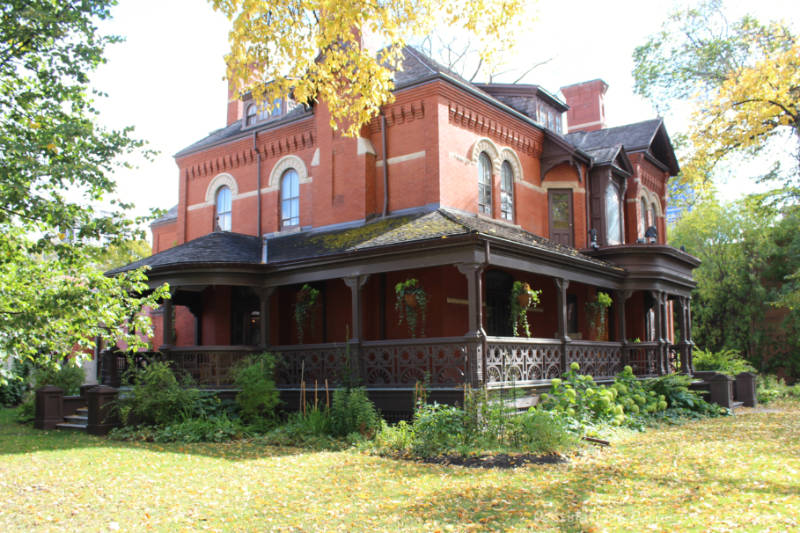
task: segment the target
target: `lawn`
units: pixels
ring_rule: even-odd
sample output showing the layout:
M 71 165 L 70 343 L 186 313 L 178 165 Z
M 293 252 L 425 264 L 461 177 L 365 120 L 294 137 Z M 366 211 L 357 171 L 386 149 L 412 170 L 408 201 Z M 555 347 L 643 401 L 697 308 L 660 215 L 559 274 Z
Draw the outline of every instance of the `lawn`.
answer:
M 585 448 L 567 464 L 523 467 L 515 470 L 472 469 L 401 462 L 351 451 L 324 452 L 268 447 L 246 442 L 225 444 L 165 445 L 114 442 L 77 433 L 43 432 L 13 423 L 10 410 L 0 410 L 0 531 L 274 530 L 279 531 L 605 531 L 688 531 L 798 531 L 800 522 L 800 403 L 783 403 L 761 413 L 746 409 L 738 415 L 619 436 L 610 448 Z

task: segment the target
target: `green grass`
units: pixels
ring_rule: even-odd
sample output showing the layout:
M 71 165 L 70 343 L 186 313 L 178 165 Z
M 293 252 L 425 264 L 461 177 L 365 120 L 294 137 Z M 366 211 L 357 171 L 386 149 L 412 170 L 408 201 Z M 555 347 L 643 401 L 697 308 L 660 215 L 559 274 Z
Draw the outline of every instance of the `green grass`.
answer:
M 508 471 L 486 470 L 402 462 L 349 451 L 324 452 L 262 446 L 248 441 L 222 444 L 164 445 L 116 442 L 76 433 L 44 432 L 13 423 L 10 410 L 0 411 L 0 531 L 144 531 L 148 530 L 299 531 L 576 531 L 797 530 L 800 526 L 800 403 L 769 405 L 780 412 L 752 412 L 637 433 L 619 433 L 611 448 L 586 448 L 568 464 L 527 467 Z

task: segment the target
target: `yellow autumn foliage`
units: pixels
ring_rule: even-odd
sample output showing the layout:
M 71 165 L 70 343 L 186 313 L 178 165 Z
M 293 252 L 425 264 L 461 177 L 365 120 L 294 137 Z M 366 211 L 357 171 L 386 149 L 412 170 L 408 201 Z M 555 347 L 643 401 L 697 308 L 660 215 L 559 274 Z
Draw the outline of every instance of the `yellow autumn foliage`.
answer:
M 526 10 L 527 0 L 235 0 L 209 0 L 215 9 L 225 14 L 232 23 L 230 35 L 231 51 L 226 57 L 228 78 L 237 94 L 248 93 L 267 110 L 275 100 L 291 92 L 297 102 L 324 102 L 329 110 L 331 125 L 349 135 L 357 135 L 361 127 L 378 114 L 381 106 L 392 101 L 392 70 L 398 67 L 405 38 L 427 34 L 434 29 L 448 28 L 470 33 L 483 61 L 491 64 L 498 51 L 510 49 L 516 41 L 516 32 L 529 27 L 520 20 Z M 363 47 L 359 39 L 362 35 L 372 35 L 381 45 L 380 53 Z

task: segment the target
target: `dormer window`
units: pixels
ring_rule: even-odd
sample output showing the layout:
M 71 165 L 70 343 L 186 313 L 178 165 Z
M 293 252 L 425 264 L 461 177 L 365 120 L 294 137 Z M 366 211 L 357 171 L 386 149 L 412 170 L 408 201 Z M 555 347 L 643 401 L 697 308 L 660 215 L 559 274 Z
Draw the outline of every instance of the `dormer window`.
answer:
M 618 185 L 611 180 L 606 187 L 605 198 L 606 243 L 609 245 L 617 245 L 622 243 L 622 226 L 620 206 L 619 189 Z
M 255 124 L 257 116 L 257 108 L 255 104 L 251 104 L 247 106 L 246 111 L 245 122 L 245 126 L 251 126 Z

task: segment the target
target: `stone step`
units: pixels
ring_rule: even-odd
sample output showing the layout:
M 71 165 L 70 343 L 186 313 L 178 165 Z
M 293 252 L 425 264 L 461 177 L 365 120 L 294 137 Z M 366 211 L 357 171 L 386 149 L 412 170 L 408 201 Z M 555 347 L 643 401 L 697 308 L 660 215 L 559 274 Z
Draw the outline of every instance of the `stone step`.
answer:
M 65 421 L 69 423 L 84 424 L 88 424 L 88 416 L 84 416 L 77 414 L 73 415 L 69 415 L 64 417 Z
M 76 410 L 76 414 L 82 416 L 87 416 L 88 418 L 88 407 L 81 407 Z
M 57 430 L 58 429 L 73 430 L 86 431 L 88 425 L 82 424 L 71 423 L 63 422 L 65 423 L 60 423 L 56 425 Z

